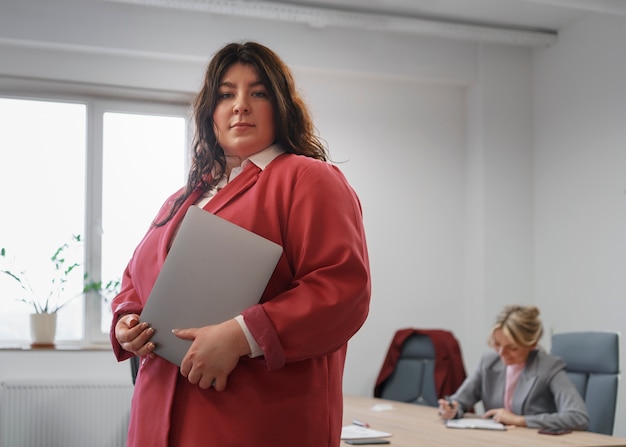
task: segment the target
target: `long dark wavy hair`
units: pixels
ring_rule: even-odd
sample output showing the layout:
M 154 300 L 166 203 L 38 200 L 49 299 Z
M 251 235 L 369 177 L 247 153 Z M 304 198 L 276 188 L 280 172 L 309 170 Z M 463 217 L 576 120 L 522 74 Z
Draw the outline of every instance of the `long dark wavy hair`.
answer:
M 317 135 L 310 113 L 302 98 L 297 91 L 291 71 L 278 55 L 267 47 L 256 42 L 249 41 L 242 43 L 230 43 L 215 53 L 207 68 L 202 88 L 193 102 L 193 113 L 196 130 L 192 145 L 193 157 L 186 185 L 181 195 L 176 198 L 168 214 L 154 225 L 161 226 L 168 222 L 194 190 L 199 187 L 205 191 L 217 184 L 225 173 L 226 159 L 223 149 L 219 146 L 214 129 L 213 115 L 218 101 L 218 88 L 225 72 L 235 63 L 241 63 L 254 67 L 261 81 L 268 90 L 274 111 L 275 141 L 288 153 L 303 155 L 324 161 L 329 161 L 329 155 L 325 144 Z

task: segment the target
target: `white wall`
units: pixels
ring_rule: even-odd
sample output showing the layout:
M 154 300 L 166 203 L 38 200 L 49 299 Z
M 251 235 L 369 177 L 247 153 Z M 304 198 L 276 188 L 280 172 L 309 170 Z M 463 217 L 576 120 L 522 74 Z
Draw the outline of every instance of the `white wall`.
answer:
M 597 47 L 619 49 L 605 34 L 622 32 L 619 22 L 609 29 L 593 20 L 573 26 L 553 48 L 532 51 L 524 48 L 392 34 L 314 28 L 280 22 L 231 18 L 94 1 L 3 0 L 0 11 L 0 76 L 10 77 L 79 82 L 88 90 L 91 84 L 145 89 L 145 95 L 186 98 L 197 90 L 207 60 L 218 47 L 229 40 L 256 39 L 271 46 L 293 67 L 301 89 L 312 108 L 320 133 L 329 143 L 331 153 L 358 192 L 362 201 L 372 267 L 373 291 L 370 318 L 350 343 L 345 379 L 345 391 L 369 396 L 391 338 L 396 329 L 407 327 L 452 329 L 460 340 L 467 368 L 471 370 L 486 347 L 486 335 L 496 313 L 507 302 L 536 303 L 544 310 L 548 328 L 599 327 L 603 318 L 620 330 L 617 308 L 623 287 L 623 212 L 624 186 L 618 173 L 625 157 L 615 138 L 625 102 L 617 80 L 624 75 L 623 60 L 602 56 L 587 43 L 590 36 Z M 40 363 L 56 363 L 52 376 L 70 374 L 74 358 L 62 353 L 0 352 L 0 378 L 19 373 L 21 365 L 31 370 Z M 128 365 L 116 365 L 112 353 L 70 353 L 74 356 L 97 356 L 96 368 L 123 379 Z M 587 72 L 595 66 L 579 56 L 583 50 L 599 69 L 586 76 L 570 72 L 579 63 Z M 595 305 L 599 290 L 608 310 Z M 588 260 L 572 256 L 583 247 Z M 601 137 L 588 142 L 588 129 Z M 609 79 L 608 66 L 621 69 Z M 603 122 L 590 122 L 601 113 Z
M 470 85 L 468 100 L 468 118 L 469 128 L 467 169 L 468 173 L 466 234 L 464 242 L 466 246 L 464 310 L 465 330 L 463 334 L 463 346 L 469 368 L 473 368 L 479 356 L 486 348 L 487 335 L 496 315 L 504 305 L 512 303 L 528 304 L 533 302 L 531 293 L 532 239 L 532 103 L 529 93 L 531 85 L 531 58 L 525 49 L 486 45 L 480 47 L 478 54 L 478 74 L 476 82 Z
M 626 90 L 623 83 L 626 78 L 626 61 L 623 56 L 623 43 L 626 39 L 626 20 L 597 16 L 571 25 L 560 36 L 558 45 L 537 53 L 535 58 L 533 95 L 534 103 L 535 152 L 534 156 L 535 178 L 534 184 L 535 228 L 534 300 L 543 308 L 547 328 L 556 332 L 584 329 L 595 330 L 616 330 L 626 334 L 626 161 Z M 626 436 L 626 384 L 622 381 L 620 388 L 615 435 Z
M 36 351 L 18 350 L 0 351 L 0 381 L 8 379 L 55 381 L 64 380 L 76 380 L 80 382 L 87 382 L 91 381 L 103 383 L 117 383 L 128 384 L 132 383 L 132 376 L 129 362 L 116 362 L 110 350 L 53 350 L 44 349 Z

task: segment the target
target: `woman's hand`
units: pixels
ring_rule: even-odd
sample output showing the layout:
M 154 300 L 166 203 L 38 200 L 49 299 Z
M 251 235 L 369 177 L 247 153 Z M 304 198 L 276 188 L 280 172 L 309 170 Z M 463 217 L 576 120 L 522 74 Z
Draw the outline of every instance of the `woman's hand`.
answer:
M 182 361 L 180 369 L 182 375 L 186 377 L 190 383 L 199 385 L 202 389 L 207 389 L 212 386 L 218 391 L 223 391 L 226 387 L 228 376 L 237 364 L 241 356 L 249 354 L 250 350 L 248 342 L 238 322 L 233 319 L 219 324 L 200 328 L 182 329 L 176 329 L 172 332 L 181 339 L 192 340 L 192 344 Z
M 444 419 L 455 419 L 458 409 L 458 403 L 455 401 L 451 401 L 451 403 L 446 399 L 439 399 L 438 402 L 439 411 L 439 415 Z
M 155 347 L 154 343 L 149 341 L 155 331 L 145 322 L 139 323 L 139 314 L 127 314 L 120 317 L 115 327 L 115 337 L 123 349 L 139 356 L 147 355 L 151 354 Z
M 492 409 L 485 412 L 482 418 L 491 418 L 495 421 L 507 425 L 526 426 L 525 418 L 522 416 L 513 413 L 503 408 L 496 409 Z

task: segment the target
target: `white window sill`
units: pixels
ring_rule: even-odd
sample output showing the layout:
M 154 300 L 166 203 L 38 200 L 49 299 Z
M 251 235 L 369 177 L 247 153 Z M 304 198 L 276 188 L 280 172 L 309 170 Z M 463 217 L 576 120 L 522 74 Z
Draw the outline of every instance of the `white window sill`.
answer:
M 0 351 L 34 351 L 38 352 L 47 351 L 60 351 L 67 352 L 76 351 L 80 352 L 91 351 L 111 351 L 112 349 L 111 345 L 107 343 L 80 344 L 77 342 L 59 342 L 52 346 L 32 346 L 27 342 L 9 342 L 5 341 L 0 343 Z

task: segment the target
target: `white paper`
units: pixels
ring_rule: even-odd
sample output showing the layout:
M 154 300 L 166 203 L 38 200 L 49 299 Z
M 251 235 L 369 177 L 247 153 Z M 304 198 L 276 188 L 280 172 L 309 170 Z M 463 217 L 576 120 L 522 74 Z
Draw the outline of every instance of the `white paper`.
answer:
M 377 404 L 371 407 L 372 412 L 373 411 L 379 411 L 377 412 L 386 411 L 390 411 L 394 409 L 393 405 L 391 404 Z
M 451 428 L 474 429 L 504 430 L 507 428 L 502 424 L 491 419 L 473 418 L 461 418 L 459 419 L 452 419 L 446 420 L 446 427 Z

